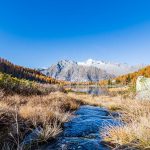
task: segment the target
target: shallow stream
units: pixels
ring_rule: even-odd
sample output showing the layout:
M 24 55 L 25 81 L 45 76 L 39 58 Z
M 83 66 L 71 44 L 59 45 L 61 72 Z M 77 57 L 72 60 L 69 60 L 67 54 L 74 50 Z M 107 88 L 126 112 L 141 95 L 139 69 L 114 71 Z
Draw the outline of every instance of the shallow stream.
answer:
M 109 125 L 114 126 L 119 126 L 121 123 L 117 118 L 113 117 L 113 116 L 107 109 L 93 106 L 85 105 L 87 106 L 82 106 L 74 113 L 74 117 L 68 122 L 64 124 L 64 130 L 62 134 L 58 137 L 55 142 L 51 143 L 49 143 L 42 148 L 45 150 L 108 150 L 111 148 L 108 146 L 104 145 L 102 141 L 103 141 L 101 134 L 100 134 L 105 127 Z

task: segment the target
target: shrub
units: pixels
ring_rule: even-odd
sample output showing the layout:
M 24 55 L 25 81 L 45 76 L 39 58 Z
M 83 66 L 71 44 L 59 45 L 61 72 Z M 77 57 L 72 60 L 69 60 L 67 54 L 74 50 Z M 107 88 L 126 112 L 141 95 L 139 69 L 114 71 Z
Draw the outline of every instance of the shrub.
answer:
M 23 79 L 20 79 L 13 77 L 10 75 L 3 73 L 0 72 L 0 88 L 4 90 L 8 95 L 8 93 L 10 94 L 17 93 L 23 95 L 30 95 L 35 94 L 39 95 L 44 94 L 48 94 L 48 93 L 60 90 L 63 91 L 63 88 L 58 87 L 60 86 L 55 85 L 45 84 L 41 84 L 31 81 Z

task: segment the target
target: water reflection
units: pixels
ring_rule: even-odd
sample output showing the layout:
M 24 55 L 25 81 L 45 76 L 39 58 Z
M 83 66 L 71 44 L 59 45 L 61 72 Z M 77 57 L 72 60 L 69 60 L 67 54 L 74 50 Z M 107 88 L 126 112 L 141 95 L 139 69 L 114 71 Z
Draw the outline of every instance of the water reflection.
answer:
M 70 89 L 75 92 L 88 93 L 86 94 L 97 95 L 103 95 L 107 94 L 106 90 L 100 87 L 71 87 Z

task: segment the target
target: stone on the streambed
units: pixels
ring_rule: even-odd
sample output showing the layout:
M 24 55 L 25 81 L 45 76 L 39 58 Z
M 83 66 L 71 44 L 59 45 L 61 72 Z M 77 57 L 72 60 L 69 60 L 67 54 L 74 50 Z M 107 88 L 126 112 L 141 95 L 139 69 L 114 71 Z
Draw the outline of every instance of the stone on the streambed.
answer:
M 146 100 L 150 100 L 150 78 L 146 78 L 142 76 L 140 76 L 137 78 L 136 85 L 136 98 L 139 99 Z
M 88 139 L 84 138 L 72 137 L 74 138 L 64 138 L 64 140 L 62 142 L 61 149 L 66 150 L 109 150 L 107 146 L 106 148 L 106 146 L 101 144 L 99 140 L 92 139 Z
M 38 140 L 38 139 L 40 135 L 43 130 L 41 127 L 37 127 L 37 128 L 33 130 L 30 134 L 25 137 L 23 141 L 20 145 L 22 147 L 27 146 L 25 145 L 29 145 Z

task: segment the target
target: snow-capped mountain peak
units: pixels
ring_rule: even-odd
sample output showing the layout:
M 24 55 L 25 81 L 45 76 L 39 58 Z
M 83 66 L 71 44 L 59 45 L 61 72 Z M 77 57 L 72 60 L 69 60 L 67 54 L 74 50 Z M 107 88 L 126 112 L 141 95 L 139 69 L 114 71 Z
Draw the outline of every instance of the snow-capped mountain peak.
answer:
M 91 59 L 89 59 L 84 62 L 78 62 L 70 60 L 62 60 L 53 65 L 49 68 L 48 69 L 44 69 L 42 72 L 47 75 L 53 77 L 57 79 L 71 81 L 76 81 L 80 82 L 84 81 L 97 81 L 105 79 L 109 79 L 114 77 L 117 76 L 134 72 L 144 67 L 143 65 L 133 66 L 123 63 L 116 63 L 104 61 L 99 61 Z
M 98 61 L 91 59 L 89 59 L 84 62 L 78 62 L 78 65 L 86 65 L 84 66 L 88 65 L 86 66 L 95 65 L 102 64 L 106 64 L 106 62 L 104 61 Z
M 131 66 L 126 63 L 120 63 L 105 61 L 98 61 L 91 59 L 86 60 L 88 61 L 82 62 L 78 62 L 78 65 L 83 66 L 91 66 L 99 68 L 106 71 L 108 73 L 112 74 L 116 76 L 125 74 L 130 73 L 136 71 L 141 68 L 145 66 L 141 65 L 137 66 Z

